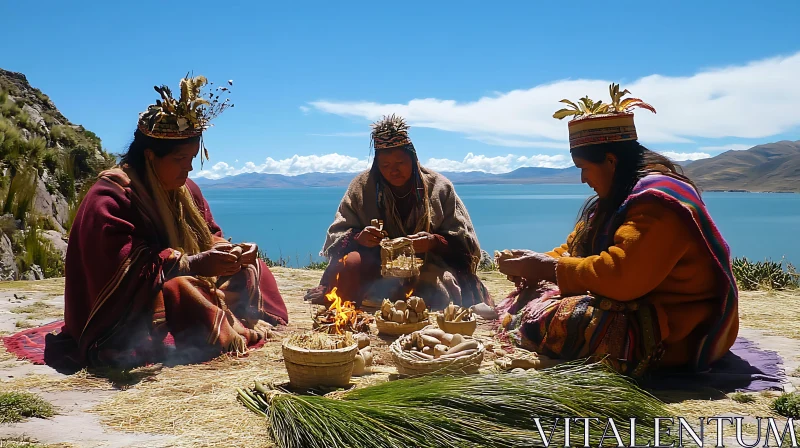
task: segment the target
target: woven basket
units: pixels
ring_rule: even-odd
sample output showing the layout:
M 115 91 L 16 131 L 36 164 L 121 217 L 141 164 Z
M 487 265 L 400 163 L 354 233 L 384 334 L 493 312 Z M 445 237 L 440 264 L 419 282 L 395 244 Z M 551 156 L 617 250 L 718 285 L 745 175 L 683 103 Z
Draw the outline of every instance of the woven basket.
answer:
M 297 388 L 312 388 L 320 386 L 339 387 L 345 387 L 350 383 L 355 357 L 358 352 L 358 344 L 339 349 L 327 350 L 311 350 L 288 345 L 284 340 L 282 348 L 283 355 L 291 386 Z
M 393 335 L 397 336 L 402 335 L 409 334 L 430 325 L 430 314 L 428 319 L 422 321 L 417 323 L 398 323 L 389 321 L 385 321 L 382 317 L 379 309 L 375 314 L 375 324 L 380 334 Z
M 393 361 L 400 375 L 409 376 L 416 376 L 436 374 L 466 374 L 477 373 L 483 360 L 485 349 L 482 343 L 478 340 L 478 348 L 476 352 L 470 355 L 454 359 L 447 359 L 421 360 L 413 358 L 403 351 L 400 343 L 401 337 L 390 345 L 390 350 Z M 472 336 L 465 336 L 464 340 L 472 340 Z
M 416 257 L 411 239 L 405 237 L 401 237 L 391 240 L 385 239 L 380 242 L 381 252 L 381 276 L 386 277 L 408 278 L 418 276 L 420 272 L 420 268 L 423 262 L 422 260 Z
M 452 321 L 445 321 L 443 314 L 437 314 L 436 318 L 438 327 L 447 333 L 454 334 L 459 334 L 467 336 L 472 336 L 477 328 L 477 319 L 473 318 L 473 320 L 456 322 Z

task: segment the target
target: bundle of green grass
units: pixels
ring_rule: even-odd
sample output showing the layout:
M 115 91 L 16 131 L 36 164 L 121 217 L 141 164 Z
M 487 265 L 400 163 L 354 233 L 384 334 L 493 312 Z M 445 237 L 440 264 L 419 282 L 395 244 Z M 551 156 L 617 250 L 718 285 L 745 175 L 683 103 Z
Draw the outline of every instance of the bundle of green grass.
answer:
M 469 447 L 541 446 L 543 434 L 552 446 L 564 446 L 563 417 L 596 417 L 600 420 L 589 425 L 589 435 L 595 442 L 603 436 L 608 420 L 613 418 L 619 434 L 630 434 L 630 418 L 637 418 L 636 434 L 644 440 L 653 440 L 653 418 L 672 415 L 662 402 L 640 389 L 628 379 L 598 363 L 569 363 L 544 370 L 519 374 L 505 373 L 458 376 L 432 376 L 399 380 L 363 388 L 332 398 L 316 395 L 297 395 L 256 384 L 253 390 L 238 389 L 239 399 L 245 406 L 268 419 L 272 438 L 279 447 L 290 448 L 357 447 Z M 572 423 L 571 433 L 573 441 L 583 441 L 584 430 L 581 424 Z M 535 418 L 540 418 L 542 434 L 535 423 Z

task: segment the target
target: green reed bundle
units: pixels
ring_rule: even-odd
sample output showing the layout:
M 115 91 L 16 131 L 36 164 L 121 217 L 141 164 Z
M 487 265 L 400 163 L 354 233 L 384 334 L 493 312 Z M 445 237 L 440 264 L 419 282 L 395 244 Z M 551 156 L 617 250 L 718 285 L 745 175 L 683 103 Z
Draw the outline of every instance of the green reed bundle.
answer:
M 637 418 L 637 440 L 653 440 L 652 419 L 671 415 L 663 403 L 635 386 L 627 379 L 600 364 L 570 363 L 533 373 L 519 374 L 500 373 L 451 377 L 433 376 L 392 381 L 350 392 L 337 399 L 318 396 L 295 395 L 267 389 L 257 383 L 254 391 L 239 391 L 239 399 L 252 410 L 268 417 L 271 435 L 279 447 L 457 447 L 472 446 L 497 447 L 542 445 L 542 438 L 533 420 L 537 416 L 548 439 L 556 417 L 598 417 L 600 421 L 590 425 L 590 439 L 596 443 L 602 436 L 608 419 L 612 417 L 625 444 L 629 440 L 631 418 Z M 552 434 L 551 446 L 564 446 L 564 424 L 562 419 Z M 571 432 L 573 441 L 583 440 L 583 424 L 571 423 Z

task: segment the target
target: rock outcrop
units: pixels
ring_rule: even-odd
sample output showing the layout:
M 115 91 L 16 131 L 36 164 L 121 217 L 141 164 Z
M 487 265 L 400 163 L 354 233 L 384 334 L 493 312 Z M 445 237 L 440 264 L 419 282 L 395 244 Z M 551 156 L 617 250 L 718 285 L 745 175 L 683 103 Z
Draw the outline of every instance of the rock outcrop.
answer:
M 66 237 L 70 220 L 70 211 L 79 199 L 79 191 L 95 179 L 98 172 L 113 165 L 116 159 L 103 150 L 100 139 L 93 133 L 69 121 L 57 108 L 47 95 L 30 85 L 25 75 L 0 69 L 0 171 L 0 207 L 13 212 L 12 216 L 0 217 L 0 280 L 29 279 L 40 279 L 61 269 L 57 264 L 45 262 L 55 257 L 41 257 L 25 257 L 26 246 L 33 244 L 29 239 L 25 241 L 26 231 L 36 228 L 40 246 L 60 256 L 63 261 L 66 251 Z

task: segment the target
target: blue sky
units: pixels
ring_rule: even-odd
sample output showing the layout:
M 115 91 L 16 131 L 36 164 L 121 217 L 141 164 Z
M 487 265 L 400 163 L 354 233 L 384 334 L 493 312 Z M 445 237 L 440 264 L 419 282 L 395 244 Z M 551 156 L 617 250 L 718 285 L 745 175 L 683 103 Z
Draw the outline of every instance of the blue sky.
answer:
M 644 2 L 480 2 L 476 1 L 338 2 L 80 2 L 80 6 L 54 1 L 0 3 L 1 68 L 25 73 L 32 84 L 47 93 L 66 116 L 99 134 L 109 151 L 121 152 L 130 141 L 138 113 L 157 98 L 152 85 L 166 83 L 174 87 L 189 69 L 219 83 L 233 78 L 235 107 L 219 118 L 205 137 L 212 159 L 200 175 L 215 177 L 249 170 L 295 174 L 310 171 L 353 171 L 364 167 L 369 153 L 368 124 L 382 114 L 396 112 L 408 117 L 422 162 L 441 170 L 478 169 L 500 173 L 523 165 L 562 166 L 569 163 L 565 124 L 549 117 L 563 97 L 575 100 L 585 94 L 605 100 L 608 82 L 616 81 L 656 107 L 658 114 L 636 113 L 641 140 L 651 148 L 682 158 L 695 158 L 782 139 L 800 140 L 800 81 L 800 2 L 789 0 L 781 2 L 720 1 Z

